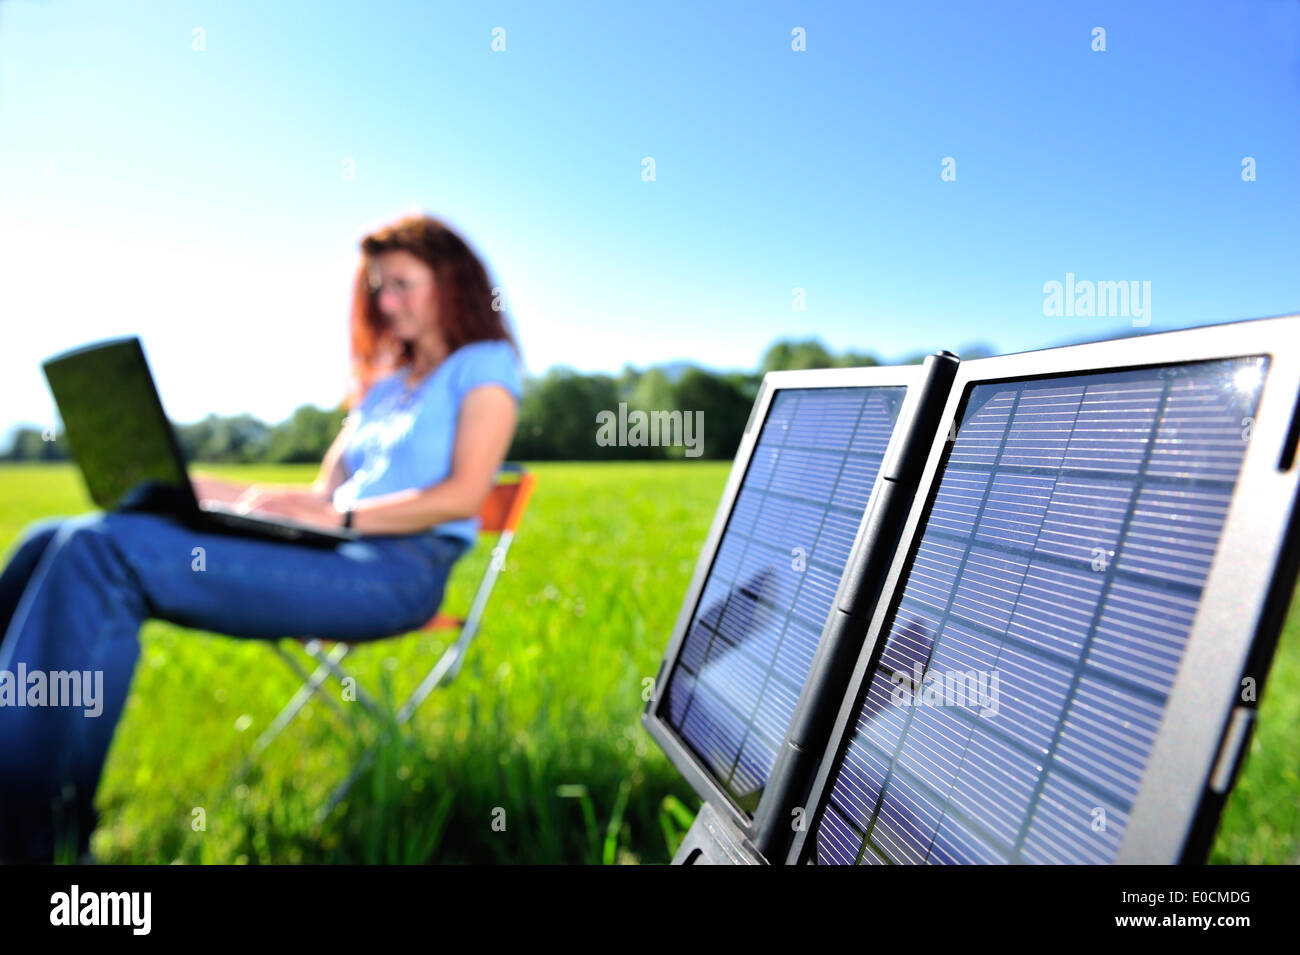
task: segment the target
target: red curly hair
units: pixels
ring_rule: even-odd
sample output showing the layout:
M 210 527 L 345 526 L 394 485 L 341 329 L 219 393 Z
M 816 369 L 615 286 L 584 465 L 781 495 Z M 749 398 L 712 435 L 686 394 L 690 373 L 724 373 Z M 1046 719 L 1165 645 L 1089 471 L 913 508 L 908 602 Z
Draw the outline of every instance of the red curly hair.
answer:
M 377 307 L 376 297 L 369 286 L 370 271 L 376 258 L 387 251 L 406 251 L 434 269 L 439 324 L 450 353 L 470 342 L 485 340 L 505 340 L 518 352 L 518 346 L 510 332 L 504 311 L 495 306 L 495 294 L 484 265 L 467 243 L 443 221 L 424 214 L 410 214 L 365 236 L 360 243 L 362 258 L 355 277 L 350 318 L 351 376 L 344 407 L 355 408 L 376 380 L 409 364 L 412 356 L 394 339 Z

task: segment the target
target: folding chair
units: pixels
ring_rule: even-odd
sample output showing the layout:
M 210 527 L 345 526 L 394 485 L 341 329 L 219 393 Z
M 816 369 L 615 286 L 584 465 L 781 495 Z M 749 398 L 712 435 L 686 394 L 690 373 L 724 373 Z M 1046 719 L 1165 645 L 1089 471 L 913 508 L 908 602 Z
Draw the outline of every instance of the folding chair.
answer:
M 480 533 L 498 535 L 466 618 L 458 618 L 439 612 L 419 629 L 423 631 L 459 631 L 459 637 L 449 646 L 397 711 L 392 713 L 339 664 L 353 647 L 345 642 L 302 637 L 304 651 L 318 662 L 315 670 L 309 675 L 297 658 L 280 643 L 271 646 L 303 683 L 256 742 L 252 756 L 259 756 L 333 676 L 340 683 L 351 677 L 358 702 L 384 726 L 394 723 L 399 729 L 410 721 L 417 709 L 437 687 L 450 684 L 462 667 L 469 646 L 477 635 L 486 607 L 536 483 L 536 477 L 518 464 L 504 464 L 498 473 L 491 491 L 480 512 Z M 349 791 L 374 758 L 374 747 L 368 749 L 344 782 L 334 792 L 318 816 L 318 822 L 328 816 Z M 339 703 L 326 694 L 320 696 L 345 723 L 349 720 Z

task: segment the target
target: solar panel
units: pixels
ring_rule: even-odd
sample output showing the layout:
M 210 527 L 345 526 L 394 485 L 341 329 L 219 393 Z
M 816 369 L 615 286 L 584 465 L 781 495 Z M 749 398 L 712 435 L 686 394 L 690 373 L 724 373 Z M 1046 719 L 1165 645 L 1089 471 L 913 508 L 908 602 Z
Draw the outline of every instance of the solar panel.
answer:
M 1204 590 L 1245 454 L 1269 358 L 1258 357 L 972 384 L 885 621 L 882 637 L 828 771 L 809 852 L 820 863 L 1112 862 L 1116 859 Z
M 774 393 L 669 677 L 660 716 L 703 765 L 719 787 L 745 812 L 752 813 L 758 804 L 801 691 L 895 425 L 907 387 L 785 387 Z

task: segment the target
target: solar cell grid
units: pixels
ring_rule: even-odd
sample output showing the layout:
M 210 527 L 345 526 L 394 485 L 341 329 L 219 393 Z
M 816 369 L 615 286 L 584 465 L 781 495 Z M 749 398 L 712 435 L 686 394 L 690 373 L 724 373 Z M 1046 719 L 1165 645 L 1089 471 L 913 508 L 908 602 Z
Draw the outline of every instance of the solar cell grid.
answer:
M 900 387 L 781 388 L 774 395 L 667 687 L 666 720 L 743 810 L 751 813 L 757 806 L 806 677 L 907 389 Z
M 815 857 L 821 862 L 1110 862 L 1116 855 L 1199 602 L 1243 459 L 1267 360 L 1250 358 L 973 386 L 923 522 L 858 713 L 830 778 L 829 797 L 818 822 Z M 952 695 L 953 688 L 970 690 L 977 676 L 983 692 Z

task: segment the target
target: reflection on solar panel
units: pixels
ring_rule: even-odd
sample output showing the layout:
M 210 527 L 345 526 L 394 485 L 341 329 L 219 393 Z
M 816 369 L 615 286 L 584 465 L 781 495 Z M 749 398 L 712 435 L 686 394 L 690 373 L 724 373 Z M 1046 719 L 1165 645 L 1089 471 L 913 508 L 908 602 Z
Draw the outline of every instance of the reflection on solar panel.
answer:
M 830 796 L 815 834 L 819 863 L 1114 862 L 1197 607 L 1245 451 L 1268 360 L 1251 358 L 974 386 L 925 518 L 860 709 L 831 776 Z
M 781 389 L 774 396 L 685 638 L 677 667 L 667 688 L 667 720 L 744 810 L 754 811 L 791 717 L 839 583 L 906 391 L 902 387 Z

